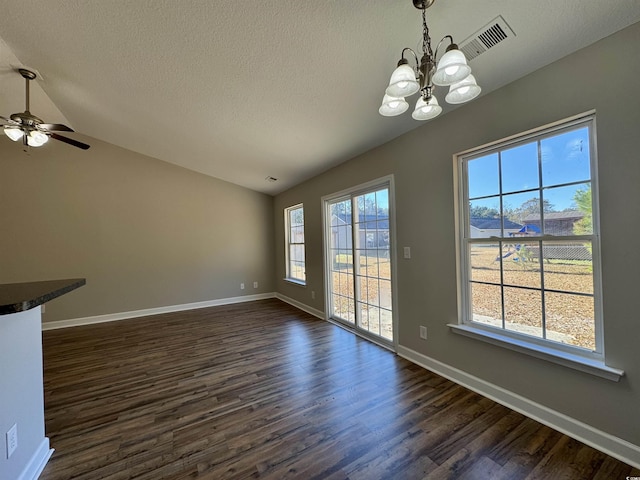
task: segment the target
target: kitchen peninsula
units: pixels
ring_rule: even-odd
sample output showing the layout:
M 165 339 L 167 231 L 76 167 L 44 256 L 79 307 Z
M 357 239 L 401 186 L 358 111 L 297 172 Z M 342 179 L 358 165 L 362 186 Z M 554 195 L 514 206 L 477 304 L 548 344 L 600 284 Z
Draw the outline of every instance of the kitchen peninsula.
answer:
M 36 480 L 44 468 L 53 451 L 49 446 L 49 439 L 45 436 L 44 409 L 41 305 L 80 287 L 86 283 L 85 279 L 65 279 L 0 285 L 0 479 Z

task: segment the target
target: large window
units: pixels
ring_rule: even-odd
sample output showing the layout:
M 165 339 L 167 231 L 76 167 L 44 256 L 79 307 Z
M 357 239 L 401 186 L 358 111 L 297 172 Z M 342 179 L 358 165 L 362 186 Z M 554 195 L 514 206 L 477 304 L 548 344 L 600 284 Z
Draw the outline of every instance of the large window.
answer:
M 304 216 L 303 204 L 291 207 L 285 209 L 285 222 L 287 250 L 286 253 L 286 275 L 287 279 L 298 283 L 306 283 L 305 262 Z
M 476 331 L 493 332 L 518 344 L 541 346 L 556 353 L 603 360 L 599 258 L 594 117 L 591 113 L 458 156 L 460 259 L 461 324 Z

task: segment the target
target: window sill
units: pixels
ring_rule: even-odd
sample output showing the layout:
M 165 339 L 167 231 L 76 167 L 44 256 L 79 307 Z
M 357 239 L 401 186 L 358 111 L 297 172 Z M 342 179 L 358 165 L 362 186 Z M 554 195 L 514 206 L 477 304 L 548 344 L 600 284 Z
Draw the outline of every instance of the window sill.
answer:
M 545 360 L 574 369 L 610 380 L 617 382 L 624 375 L 624 371 L 605 365 L 603 361 L 586 358 L 576 355 L 556 350 L 552 348 L 539 345 L 523 340 L 516 339 L 496 332 L 492 332 L 473 327 L 468 325 L 448 324 L 453 332 L 459 334 L 486 342 Z
M 306 282 L 304 281 L 299 280 L 285 277 L 283 280 L 289 283 L 300 286 L 305 287 L 306 287 Z

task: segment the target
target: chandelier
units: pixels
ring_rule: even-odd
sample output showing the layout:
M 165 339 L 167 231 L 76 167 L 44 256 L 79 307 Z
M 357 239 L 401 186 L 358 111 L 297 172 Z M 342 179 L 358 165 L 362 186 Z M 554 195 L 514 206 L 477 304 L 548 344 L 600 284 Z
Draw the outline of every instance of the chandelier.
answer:
M 436 0 L 413 0 L 414 6 L 422 11 L 422 25 L 423 29 L 422 50 L 422 58 L 418 62 L 418 55 L 410 48 L 404 48 L 397 66 L 392 75 L 378 112 L 384 116 L 396 116 L 405 112 L 410 107 L 405 97 L 410 96 L 419 91 L 420 95 L 412 115 L 415 120 L 429 120 L 441 114 L 442 108 L 433 94 L 434 86 L 449 86 L 449 91 L 445 97 L 448 104 L 461 104 L 469 101 L 480 95 L 481 89 L 477 84 L 465 57 L 464 53 L 460 51 L 450 35 L 443 37 L 438 44 L 434 53 L 431 46 L 431 40 L 426 20 L 426 9 L 432 5 Z M 449 40 L 449 45 L 438 62 L 438 50 L 445 40 Z M 409 51 L 415 61 L 415 67 L 409 66 L 409 61 L 404 55 Z

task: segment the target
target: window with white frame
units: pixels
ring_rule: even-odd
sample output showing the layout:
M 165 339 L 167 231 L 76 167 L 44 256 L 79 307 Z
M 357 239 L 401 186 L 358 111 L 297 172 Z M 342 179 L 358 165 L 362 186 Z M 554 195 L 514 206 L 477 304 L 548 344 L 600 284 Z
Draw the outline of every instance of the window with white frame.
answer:
M 479 332 L 497 332 L 501 338 L 512 339 L 519 344 L 541 346 L 562 356 L 562 352 L 603 361 L 603 354 L 596 172 L 595 115 L 591 113 L 542 128 L 457 156 L 458 188 L 461 313 L 460 323 Z
M 299 283 L 306 283 L 305 262 L 304 216 L 304 209 L 302 204 L 285 208 L 285 222 L 287 250 L 286 253 L 286 279 Z

